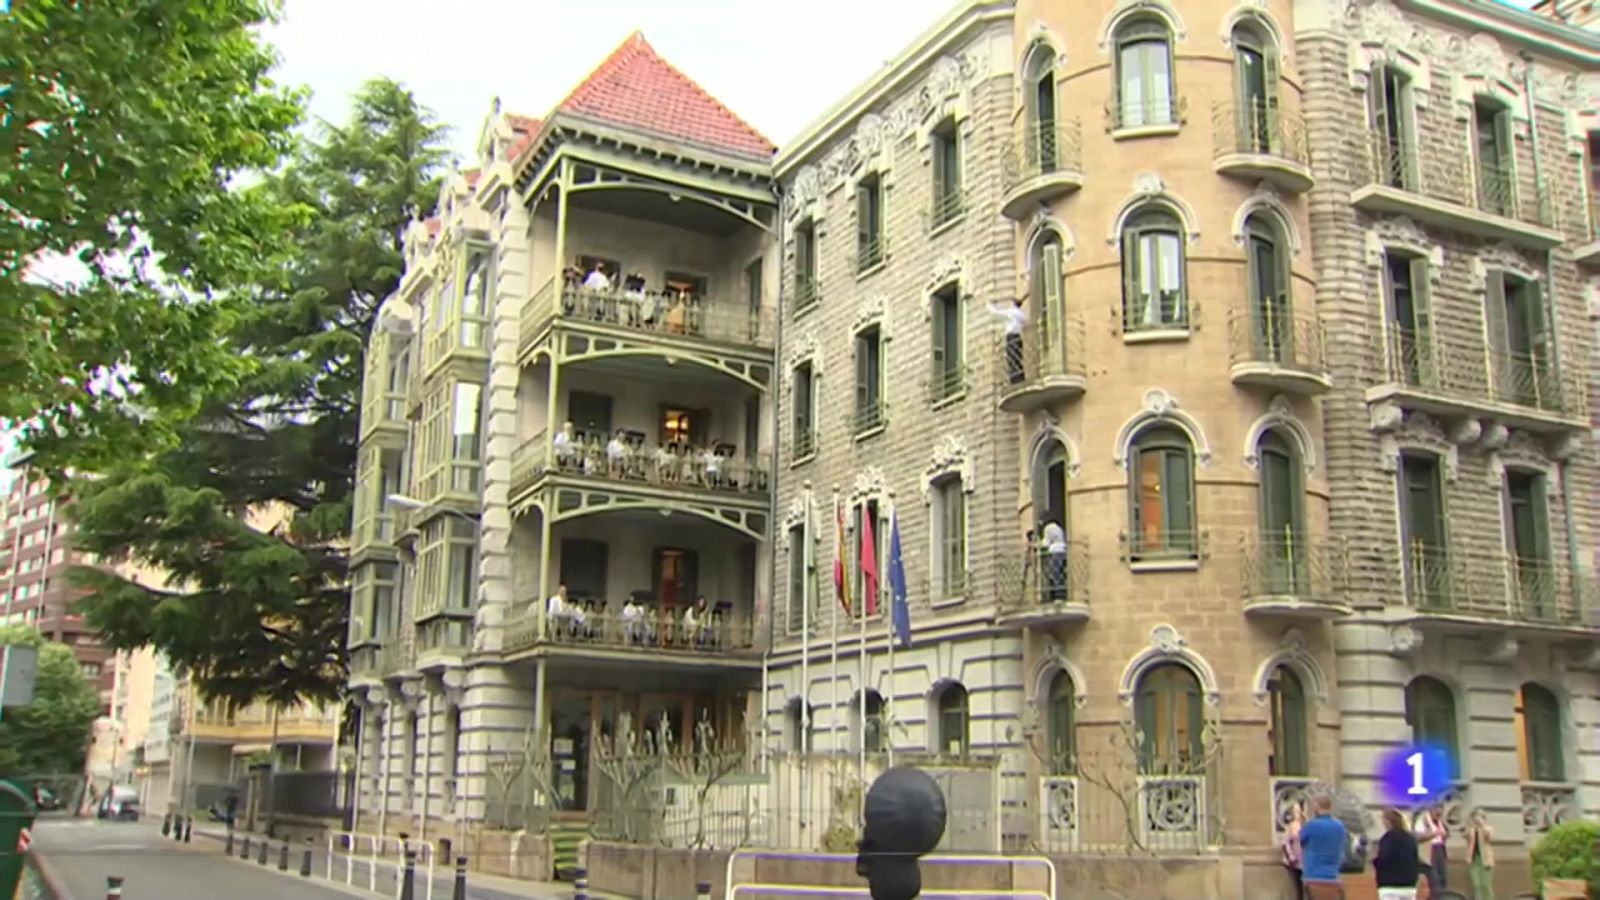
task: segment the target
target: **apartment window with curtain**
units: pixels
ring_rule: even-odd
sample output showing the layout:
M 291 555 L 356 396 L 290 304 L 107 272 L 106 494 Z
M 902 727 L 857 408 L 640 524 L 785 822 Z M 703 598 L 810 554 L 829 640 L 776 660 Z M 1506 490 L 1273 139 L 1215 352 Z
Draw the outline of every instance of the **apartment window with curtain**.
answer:
M 886 257 L 885 223 L 884 218 L 885 193 L 882 174 L 873 173 L 863 177 L 858 183 L 856 191 L 857 251 L 857 272 L 865 272 L 883 263 Z
M 1543 408 L 1557 406 L 1560 398 L 1555 385 L 1549 358 L 1549 337 L 1545 323 L 1541 284 L 1538 280 L 1526 279 L 1496 271 L 1489 271 L 1486 283 L 1486 315 L 1497 398 L 1522 405 Z
M 1174 87 L 1170 30 L 1161 19 L 1142 15 L 1128 20 L 1118 28 L 1116 36 L 1116 64 L 1117 96 L 1113 127 L 1118 129 L 1177 124 L 1177 105 Z
M 1504 476 L 1504 503 L 1507 528 L 1506 541 L 1516 588 L 1516 614 L 1520 617 L 1539 619 L 1549 618 L 1556 613 L 1557 585 L 1550 537 L 1546 479 L 1542 472 L 1509 469 Z
M 931 212 L 931 226 L 937 228 L 957 218 L 963 212 L 962 195 L 962 167 L 960 149 L 959 125 L 953 117 L 947 119 L 933 130 L 931 137 L 933 192 L 933 206 Z
M 1474 163 L 1477 175 L 1477 198 L 1480 209 L 1502 216 L 1515 215 L 1514 142 L 1512 136 L 1511 110 L 1504 103 L 1482 96 L 1474 98 L 1473 135 Z
M 1193 446 L 1186 434 L 1174 427 L 1159 425 L 1148 428 L 1135 438 L 1130 456 L 1130 477 L 1131 561 L 1198 558 L 1198 544 L 1194 511 Z
M 1435 455 L 1419 452 L 1404 452 L 1399 467 L 1401 526 L 1408 593 L 1414 603 L 1434 607 L 1448 606 L 1452 596 L 1452 576 L 1447 544 L 1443 480 L 1440 460 Z
M 798 364 L 793 370 L 791 382 L 791 408 L 792 454 L 795 459 L 802 459 L 812 456 L 816 449 L 815 409 L 816 389 L 813 364 L 809 361 Z
M 952 283 L 938 290 L 931 299 L 931 327 L 932 371 L 930 375 L 930 398 L 936 404 L 956 396 L 965 388 L 964 331 L 959 285 Z
M 1391 249 L 1384 255 L 1384 279 L 1386 326 L 1386 357 L 1389 377 L 1404 384 L 1429 387 L 1437 382 L 1431 323 L 1431 306 L 1428 293 L 1429 277 L 1427 259 Z
M 1378 64 L 1372 71 L 1369 81 L 1369 124 L 1371 128 L 1373 176 L 1375 183 L 1404 190 L 1416 190 L 1418 183 L 1414 121 L 1410 78 L 1403 72 L 1392 65 Z
M 1166 209 L 1153 208 L 1139 211 L 1129 217 L 1122 234 L 1122 264 L 1124 308 L 1123 324 L 1126 333 L 1188 329 L 1189 313 L 1186 298 L 1186 267 L 1182 225 L 1176 216 Z
M 959 475 L 948 475 L 934 485 L 931 511 L 936 544 L 935 549 L 937 589 L 941 599 L 954 599 L 963 596 L 967 586 L 967 516 L 965 486 Z
M 794 308 L 797 314 L 816 305 L 820 300 L 818 235 L 815 221 L 808 219 L 796 226 L 794 234 L 795 296 Z
M 1148 670 L 1139 678 L 1135 694 L 1135 719 L 1139 741 L 1138 762 L 1140 774 L 1151 775 L 1191 774 L 1197 772 L 1204 763 L 1204 704 L 1199 680 L 1191 669 L 1180 663 L 1172 662 L 1158 665 Z
M 855 379 L 854 434 L 861 437 L 881 429 L 886 423 L 886 405 L 884 399 L 884 368 L 882 330 L 874 324 L 857 332 L 854 342 Z

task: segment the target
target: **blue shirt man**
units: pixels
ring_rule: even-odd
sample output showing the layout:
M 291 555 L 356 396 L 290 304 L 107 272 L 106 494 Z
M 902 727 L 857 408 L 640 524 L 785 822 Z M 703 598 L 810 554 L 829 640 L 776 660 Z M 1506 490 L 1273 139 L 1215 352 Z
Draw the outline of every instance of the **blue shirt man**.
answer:
M 1312 805 L 1315 817 L 1303 826 L 1300 833 L 1300 839 L 1303 849 L 1303 880 L 1307 883 L 1337 884 L 1340 880 L 1340 868 L 1348 841 L 1348 833 L 1346 827 L 1331 815 L 1332 801 L 1329 796 L 1319 795 L 1313 799 Z

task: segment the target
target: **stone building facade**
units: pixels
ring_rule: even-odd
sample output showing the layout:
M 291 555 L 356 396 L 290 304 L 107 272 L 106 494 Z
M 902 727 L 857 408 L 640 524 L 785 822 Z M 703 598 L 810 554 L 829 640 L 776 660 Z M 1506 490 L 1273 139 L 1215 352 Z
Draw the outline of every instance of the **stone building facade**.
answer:
M 686 84 L 635 36 L 543 123 L 495 112 L 483 133 L 480 167 L 447 183 L 437 219 L 413 226 L 402 288 L 386 304 L 371 346 L 354 560 L 353 685 L 364 702 L 363 801 L 385 827 L 502 820 L 511 801 L 495 773 L 521 748 L 559 773 L 546 787 L 578 828 L 598 797 L 594 762 L 630 728 L 710 736 L 760 757 L 769 841 L 824 846 L 840 791 L 891 761 L 914 759 L 938 774 L 954 801 L 949 847 L 1156 860 L 1138 874 L 1221 896 L 1278 897 L 1285 883 L 1273 848 L 1309 784 L 1332 781 L 1375 806 L 1379 758 L 1416 741 L 1449 749 L 1452 822 L 1481 806 L 1497 830 L 1506 887 L 1526 883 L 1526 846 L 1557 820 L 1600 811 L 1600 670 L 1591 396 L 1599 251 L 1591 208 L 1600 41 L 1529 13 L 1461 0 L 966 0 L 778 154 L 723 109 L 700 106 L 710 133 L 651 117 L 648 102 L 593 94 Z M 898 635 L 893 586 L 904 574 L 908 636 Z M 1177 875 L 1159 859 L 1201 859 Z

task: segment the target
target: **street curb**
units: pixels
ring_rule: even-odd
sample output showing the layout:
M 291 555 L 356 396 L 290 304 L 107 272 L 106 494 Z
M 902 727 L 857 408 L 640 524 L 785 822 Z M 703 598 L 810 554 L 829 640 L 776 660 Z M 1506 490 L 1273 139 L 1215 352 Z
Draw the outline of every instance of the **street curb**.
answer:
M 348 885 L 326 879 L 314 874 L 309 877 L 299 876 L 297 866 L 287 871 L 279 871 L 274 862 L 262 867 L 252 859 L 246 860 L 230 855 L 222 855 L 223 859 L 248 866 L 259 871 L 265 871 L 284 879 L 302 883 L 308 883 L 366 900 L 373 898 L 382 898 L 388 900 L 387 895 L 354 888 Z

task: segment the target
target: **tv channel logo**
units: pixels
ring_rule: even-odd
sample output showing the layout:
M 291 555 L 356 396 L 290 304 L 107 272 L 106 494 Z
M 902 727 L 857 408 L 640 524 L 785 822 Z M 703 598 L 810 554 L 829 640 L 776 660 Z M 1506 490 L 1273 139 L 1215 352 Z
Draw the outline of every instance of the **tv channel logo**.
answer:
M 1380 756 L 1377 773 L 1384 802 L 1399 807 L 1413 807 L 1440 802 L 1455 783 L 1455 763 L 1447 749 L 1434 745 L 1404 745 L 1391 750 Z

